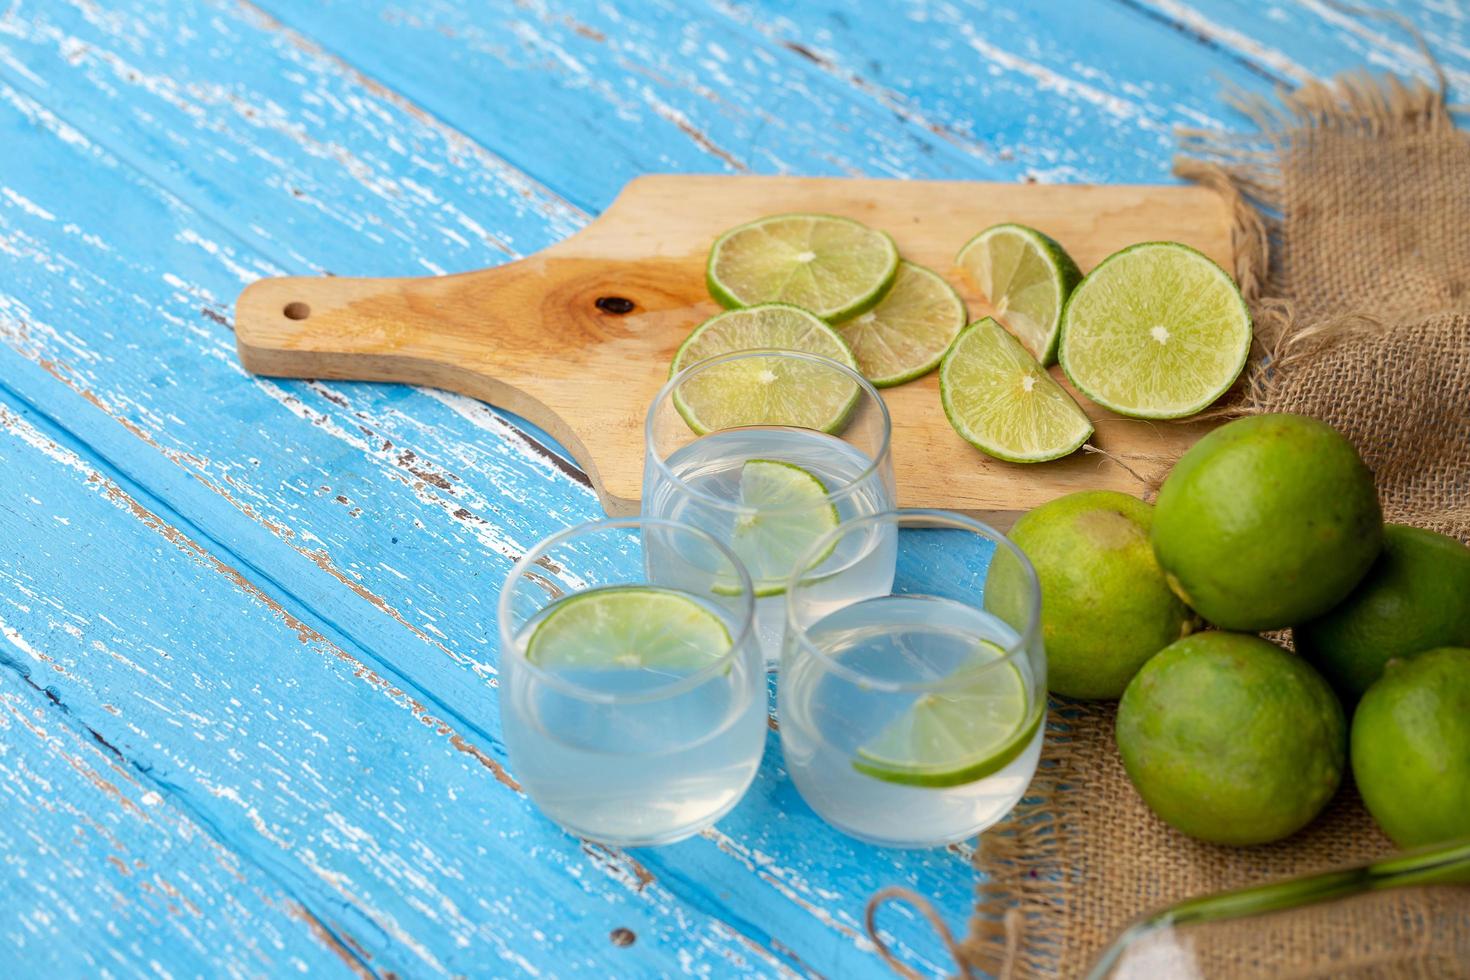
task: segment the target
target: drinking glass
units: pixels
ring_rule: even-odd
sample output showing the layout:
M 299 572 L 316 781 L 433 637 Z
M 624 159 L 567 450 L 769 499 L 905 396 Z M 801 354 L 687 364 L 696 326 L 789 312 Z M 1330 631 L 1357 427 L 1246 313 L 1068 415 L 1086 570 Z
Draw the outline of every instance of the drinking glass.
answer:
M 882 397 L 861 375 L 844 365 L 819 355 L 783 350 L 749 350 L 713 357 L 687 367 L 661 389 L 647 412 L 642 514 L 699 527 L 732 547 L 745 564 L 756 586 L 756 631 L 769 663 L 778 658 L 784 617 L 782 593 L 796 558 L 818 537 L 841 522 L 891 509 L 894 505 L 894 479 L 890 451 L 891 421 Z M 891 528 L 873 524 L 865 535 L 845 536 L 821 563 L 821 572 L 853 600 L 887 591 L 895 561 Z
M 1026 557 L 1003 535 L 972 519 L 940 511 L 902 510 L 850 520 L 813 545 L 788 581 L 785 598 L 787 619 L 778 696 L 779 728 L 786 767 L 805 801 L 830 824 L 860 840 L 895 847 L 937 846 L 969 838 L 1002 818 L 1021 797 L 1035 772 L 1043 741 L 1047 666 L 1039 627 L 1040 593 L 1035 573 Z M 850 538 L 870 538 L 881 531 L 896 542 L 896 569 L 890 589 L 857 601 L 824 570 L 821 554 Z
M 661 520 L 615 519 L 580 525 L 548 537 L 515 563 L 498 602 L 501 645 L 500 702 L 503 732 L 514 776 L 544 813 L 572 833 L 610 844 L 632 846 L 671 843 L 712 825 L 739 801 L 758 769 L 767 729 L 766 670 L 752 627 L 754 599 L 750 578 L 732 550 L 703 531 Z M 648 559 L 655 550 L 664 557 L 656 564 Z

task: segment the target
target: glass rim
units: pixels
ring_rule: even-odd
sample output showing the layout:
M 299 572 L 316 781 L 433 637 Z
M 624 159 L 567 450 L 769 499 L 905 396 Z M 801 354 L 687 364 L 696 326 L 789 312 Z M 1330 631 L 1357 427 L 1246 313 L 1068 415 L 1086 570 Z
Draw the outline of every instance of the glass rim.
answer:
M 755 587 L 744 564 L 728 546 L 702 529 L 672 520 L 631 516 L 582 522 L 548 536 L 522 555 L 507 573 L 497 605 L 502 658 L 508 650 L 528 672 L 551 687 L 584 701 L 605 704 L 630 704 L 662 701 L 694 689 L 716 674 L 724 673 L 750 641 L 755 628 Z M 556 546 L 573 539 L 622 529 L 637 528 L 641 542 L 643 529 L 653 527 L 694 535 L 713 545 L 735 570 L 741 585 L 738 629 L 733 631 L 730 645 L 720 656 L 691 674 L 647 691 L 617 695 L 570 681 L 531 662 L 509 627 L 513 587 L 522 579 L 530 579 L 538 575 L 539 561 Z M 549 599 L 544 608 L 580 592 L 570 592 L 559 599 Z
M 694 487 L 674 472 L 654 446 L 654 423 L 658 407 L 666 400 L 672 402 L 674 389 L 686 379 L 701 371 L 717 364 L 759 356 L 777 356 L 808 361 L 831 367 L 846 375 L 877 405 L 883 425 L 881 443 L 868 466 L 840 489 L 826 492 L 824 501 L 837 502 L 855 493 L 872 478 L 879 475 L 884 464 L 891 454 L 892 418 L 885 401 L 877 388 L 857 371 L 840 362 L 819 354 L 775 348 L 751 348 L 710 356 L 687 366 L 667 381 L 655 395 L 646 413 L 644 426 L 645 456 L 660 472 L 662 477 L 685 493 L 720 510 L 740 510 L 741 506 Z M 810 509 L 811 504 L 799 504 L 780 508 L 765 508 L 770 513 L 797 512 Z M 753 428 L 757 426 L 739 426 L 714 431 L 722 432 Z
M 812 643 L 808 635 L 808 627 L 800 625 L 796 614 L 798 589 L 822 556 L 842 538 L 854 532 L 889 522 L 900 528 L 905 524 L 923 522 L 920 526 L 956 528 L 989 539 L 999 548 L 1004 547 L 1019 561 L 1028 585 L 1029 597 L 1026 628 L 1018 633 L 1016 641 L 1005 648 L 1003 655 L 980 669 L 987 671 L 1012 663 L 1020 656 L 1027 655 L 1040 629 L 1041 598 L 1039 580 L 1029 559 L 1008 537 L 985 523 L 955 512 L 924 508 L 897 508 L 847 520 L 822 536 L 799 559 L 785 586 L 785 624 L 787 641 L 795 641 L 804 653 L 819 659 L 823 667 L 851 682 L 886 693 L 936 691 L 948 680 L 944 677 L 918 681 L 896 681 L 882 678 L 840 662 Z M 1043 707 L 1045 703 L 1045 692 L 1037 692 Z

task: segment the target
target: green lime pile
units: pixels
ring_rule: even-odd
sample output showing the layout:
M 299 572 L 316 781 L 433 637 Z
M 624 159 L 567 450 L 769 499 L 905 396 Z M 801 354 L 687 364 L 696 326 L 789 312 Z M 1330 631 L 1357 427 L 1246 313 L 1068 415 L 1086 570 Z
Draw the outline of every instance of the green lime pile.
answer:
M 1037 569 L 1051 692 L 1081 698 L 1119 698 L 1117 741 L 1126 771 L 1145 802 L 1171 826 L 1206 841 L 1243 845 L 1278 840 L 1310 822 L 1333 797 L 1349 759 L 1366 807 L 1395 841 L 1411 845 L 1470 835 L 1470 546 L 1430 531 L 1383 523 L 1372 474 L 1347 438 L 1316 418 L 1277 414 L 1241 418 L 1208 434 L 1176 462 L 1152 507 L 1122 495 L 1084 492 L 1062 497 L 1021 517 L 1011 536 Z M 1253 633 L 1291 629 L 1297 650 L 1290 652 Z M 994 576 L 1017 574 L 998 556 Z M 1185 636 L 1201 620 L 1219 629 Z M 1352 715 L 1350 752 L 1344 719 Z

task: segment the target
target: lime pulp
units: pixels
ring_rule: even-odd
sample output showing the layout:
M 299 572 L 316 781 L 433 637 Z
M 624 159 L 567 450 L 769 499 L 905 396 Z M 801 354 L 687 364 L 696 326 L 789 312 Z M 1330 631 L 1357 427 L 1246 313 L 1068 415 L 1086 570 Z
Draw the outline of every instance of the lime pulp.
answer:
M 733 642 L 722 618 L 684 592 L 652 586 L 617 586 L 590 590 L 565 599 L 554 605 L 532 632 L 524 653 L 530 663 L 547 668 L 582 667 L 695 671 L 727 654 Z
M 714 243 L 707 262 L 707 284 L 712 296 L 728 309 L 781 301 L 799 306 L 827 320 L 847 319 L 875 306 L 892 282 L 898 268 L 898 250 L 890 237 L 855 220 L 831 215 L 797 213 L 768 216 L 724 232 Z

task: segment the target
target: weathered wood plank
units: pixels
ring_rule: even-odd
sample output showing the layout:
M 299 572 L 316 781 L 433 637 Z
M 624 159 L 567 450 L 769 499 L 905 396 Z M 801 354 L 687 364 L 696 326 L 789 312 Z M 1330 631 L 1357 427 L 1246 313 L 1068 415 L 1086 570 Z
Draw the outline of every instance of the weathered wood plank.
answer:
M 80 456 L 61 434 L 0 403 L 0 467 L 8 474 L 0 517 L 0 601 L 7 672 L 23 671 L 48 691 L 65 723 L 94 732 L 139 783 L 248 855 L 376 970 L 401 974 L 605 973 L 632 958 L 654 973 L 732 969 L 785 973 L 791 957 L 764 948 L 711 913 L 679 900 L 631 855 L 581 844 L 538 818 L 494 755 L 349 649 L 302 620 L 202 545 L 136 490 Z M 638 934 L 637 952 L 620 961 L 608 931 L 620 926 Z M 97 936 L 99 951 L 115 942 L 124 954 L 135 936 Z
M 263 0 L 275 17 L 311 36 L 331 38 L 332 49 L 591 209 L 605 206 L 625 179 L 647 169 L 698 169 L 1037 180 L 1168 181 L 1174 123 L 1211 124 L 1220 119 L 1212 72 L 1264 85 L 1232 58 L 1204 49 L 1167 27 L 1106 3 L 1079 4 L 1072 17 L 1052 4 L 913 2 L 898 4 L 725 2 L 638 4 L 636 15 L 589 0 L 470 10 L 449 0 L 295 5 Z M 1139 51 L 1148 51 L 1147 70 L 1140 70 Z
M 145 182 L 94 142 L 17 93 L 12 101 L 16 155 L 32 179 L 11 188 L 24 203 L 7 202 L 13 349 L 39 367 L 13 370 L 27 397 L 48 405 L 108 458 L 185 510 L 211 533 L 352 637 L 368 656 L 390 660 L 460 715 L 494 726 L 483 699 L 493 657 L 486 599 L 520 541 L 504 537 L 524 520 L 547 527 L 594 511 L 589 497 L 523 444 L 506 447 L 487 437 L 503 431 L 497 416 L 473 405 L 364 386 L 250 386 L 233 368 L 228 335 L 210 315 L 234 282 L 269 263 L 178 202 L 150 203 Z M 781 825 L 766 811 L 746 824 L 766 850 L 702 842 L 684 846 L 705 861 L 698 875 L 679 876 L 695 857 L 670 856 L 671 880 L 689 902 L 711 902 L 711 886 L 751 862 L 763 869 L 749 880 L 763 904 L 747 914 L 764 928 L 796 923 L 780 941 L 825 969 L 861 969 L 872 962 L 854 938 L 864 896 L 888 880 L 911 880 L 940 896 L 957 919 L 967 908 L 971 877 L 955 856 L 883 855 L 849 845 L 822 827 L 831 848 L 812 848 L 810 836 L 771 835 Z M 59 164 L 52 148 L 34 151 L 37 128 L 51 131 L 93 170 Z M 916 924 L 898 940 L 935 954 L 927 928 Z M 50 389 L 59 375 L 71 397 L 94 403 L 107 414 L 87 413 Z M 178 399 L 166 380 L 171 374 L 191 378 L 189 398 Z M 85 303 L 57 283 L 68 276 L 86 285 Z M 183 137 L 211 132 L 182 112 Z M 100 198 L 116 203 L 100 217 L 88 204 Z M 320 247 L 365 248 L 333 241 Z M 98 248 L 115 240 L 126 248 Z
M 0 867 L 4 867 L 5 887 L 0 890 L 0 942 L 6 947 L 2 959 L 12 976 L 153 976 L 158 974 L 268 977 L 300 972 L 331 976 L 367 975 L 365 965 L 304 905 L 144 781 L 99 737 L 69 726 L 63 708 L 14 669 L 30 657 L 16 646 L 27 642 L 8 621 L 33 599 L 7 590 L 0 601 L 0 781 Z M 44 507 L 43 503 L 0 496 L 0 509 Z
M 1322 0 L 1259 3 L 1248 0 L 1120 0 L 1135 9 L 1166 22 L 1206 43 L 1254 64 L 1292 84 L 1366 66 L 1432 81 L 1431 72 L 1410 35 L 1398 23 L 1356 15 Z M 1452 98 L 1470 89 L 1470 19 L 1459 4 L 1396 0 L 1379 0 L 1366 6 L 1398 13 L 1417 26 L 1444 67 L 1452 87 Z

